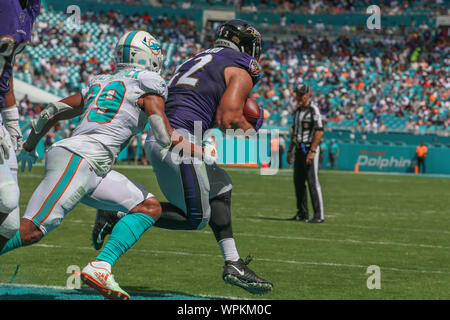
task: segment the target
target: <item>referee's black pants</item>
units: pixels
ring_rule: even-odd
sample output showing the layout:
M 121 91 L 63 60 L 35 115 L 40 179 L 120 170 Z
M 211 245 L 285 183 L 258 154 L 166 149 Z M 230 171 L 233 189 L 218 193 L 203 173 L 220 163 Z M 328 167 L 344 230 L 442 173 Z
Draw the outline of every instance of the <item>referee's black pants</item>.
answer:
M 300 148 L 296 148 L 294 164 L 294 181 L 297 203 L 297 215 L 303 218 L 309 218 L 307 198 L 306 187 L 305 183 L 307 180 L 314 212 L 314 219 L 324 219 L 323 202 L 322 193 L 318 177 L 320 149 L 318 146 L 315 156 L 314 161 L 309 165 L 306 164 L 306 159 L 309 148 L 304 151 Z
M 425 173 L 425 157 L 418 157 L 418 162 L 419 172 L 421 168 L 423 170 L 420 172 Z

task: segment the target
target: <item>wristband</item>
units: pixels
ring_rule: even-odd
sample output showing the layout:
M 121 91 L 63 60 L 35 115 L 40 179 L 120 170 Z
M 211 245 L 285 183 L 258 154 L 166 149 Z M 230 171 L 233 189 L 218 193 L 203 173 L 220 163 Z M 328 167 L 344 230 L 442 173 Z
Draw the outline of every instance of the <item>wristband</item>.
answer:
M 18 121 L 19 119 L 19 114 L 18 109 L 16 104 L 13 104 L 15 105 L 5 108 L 1 111 L 3 120 L 6 122 L 13 121 Z

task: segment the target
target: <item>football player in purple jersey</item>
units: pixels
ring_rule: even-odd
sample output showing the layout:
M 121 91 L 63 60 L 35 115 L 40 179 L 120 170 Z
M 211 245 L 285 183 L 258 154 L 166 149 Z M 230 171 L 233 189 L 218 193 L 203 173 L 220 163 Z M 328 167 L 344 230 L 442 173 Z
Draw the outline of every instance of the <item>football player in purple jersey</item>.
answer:
M 165 107 L 165 112 L 172 127 L 191 142 L 200 145 L 206 131 L 216 126 L 224 132 L 228 129 L 257 130 L 261 127 L 264 113 L 261 108 L 261 116 L 255 126 L 248 122 L 243 113 L 244 105 L 254 86 L 261 77 L 261 68 L 258 62 L 261 51 L 262 42 L 259 32 L 250 24 L 244 20 L 234 19 L 223 24 L 216 31 L 215 46 L 196 55 L 179 66 L 169 83 L 169 94 Z M 274 288 L 272 283 L 256 275 L 248 266 L 249 260 L 244 262 L 238 254 L 232 231 L 231 216 L 231 196 L 233 185 L 229 175 L 215 164 L 177 153 L 175 148 L 164 149 L 159 143 L 150 129 L 145 146 L 146 154 L 151 163 L 162 191 L 170 203 L 161 203 L 163 211 L 155 226 L 175 230 L 199 230 L 210 224 L 225 261 L 222 277 L 225 282 L 241 287 L 251 293 L 262 294 Z M 109 233 L 121 215 L 105 211 L 98 211 L 92 235 L 93 245 L 97 250 L 102 246 L 104 237 Z
M 19 189 L 17 181 L 17 160 L 16 155 L 20 156 L 22 148 L 22 135 L 19 123 L 19 115 L 13 91 L 13 68 L 16 55 L 22 52 L 29 41 L 30 43 L 33 24 L 40 11 L 41 0 L 0 0 L 0 110 L 1 114 L 0 121 L 0 251 L 8 240 L 14 236 L 19 226 Z

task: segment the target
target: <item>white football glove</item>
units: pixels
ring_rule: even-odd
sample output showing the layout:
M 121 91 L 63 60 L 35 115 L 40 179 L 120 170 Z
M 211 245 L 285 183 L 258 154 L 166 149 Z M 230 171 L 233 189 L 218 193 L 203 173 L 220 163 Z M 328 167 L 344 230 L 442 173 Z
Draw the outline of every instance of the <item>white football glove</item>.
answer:
M 2 110 L 2 116 L 4 123 L 5 128 L 7 129 L 10 135 L 12 144 L 17 156 L 22 149 L 23 138 L 20 126 L 19 125 L 19 115 L 17 107 L 9 107 Z
M 203 141 L 203 160 L 206 164 L 211 165 L 217 162 L 218 158 L 218 154 L 215 146 L 211 143 L 207 141 Z
M 22 149 L 23 139 L 23 138 L 20 127 L 18 121 L 12 121 L 5 123 L 5 126 L 9 132 L 11 137 L 11 141 L 13 145 L 16 155 L 19 155 Z
M 5 160 L 8 160 L 10 156 L 10 151 L 9 153 L 10 147 L 8 140 L 9 140 L 2 127 L 0 125 L 0 164 L 3 164 Z
M 36 161 L 38 157 L 36 150 L 30 151 L 32 152 L 27 152 L 26 150 L 22 149 L 17 159 L 19 164 L 21 161 L 21 172 L 24 172 L 25 168 L 25 167 L 28 163 L 28 171 L 31 172 L 33 164 L 35 164 Z

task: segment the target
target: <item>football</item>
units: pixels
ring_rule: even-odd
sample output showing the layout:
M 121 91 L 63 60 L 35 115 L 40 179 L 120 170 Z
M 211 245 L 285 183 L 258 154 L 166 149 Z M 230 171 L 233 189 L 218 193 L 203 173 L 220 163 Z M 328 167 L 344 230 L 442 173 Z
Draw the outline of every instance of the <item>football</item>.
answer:
M 261 114 L 259 113 L 261 112 L 259 106 L 255 100 L 251 98 L 248 98 L 244 106 L 243 113 L 247 121 L 254 125 L 256 124 Z

